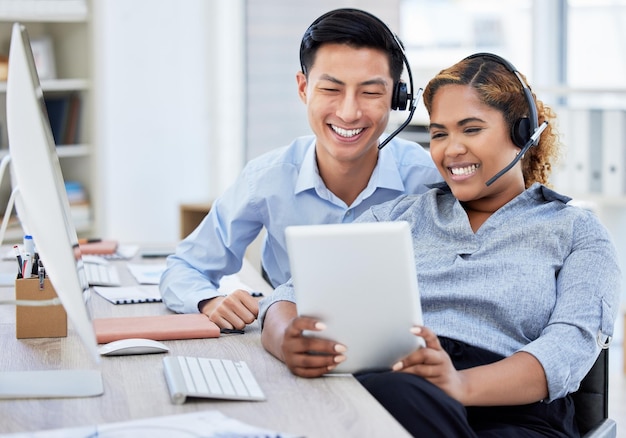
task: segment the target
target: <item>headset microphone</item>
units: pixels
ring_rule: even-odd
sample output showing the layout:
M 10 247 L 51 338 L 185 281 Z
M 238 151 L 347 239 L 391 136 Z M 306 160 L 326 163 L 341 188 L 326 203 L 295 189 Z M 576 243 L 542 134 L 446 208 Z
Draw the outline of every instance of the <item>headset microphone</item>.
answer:
M 399 50 L 404 63 L 406 67 L 410 88 L 410 94 L 406 90 L 406 84 L 401 81 L 394 85 L 394 94 L 392 98 L 392 109 L 405 110 L 408 102 L 409 106 L 409 114 L 405 121 L 384 140 L 378 147 L 379 151 L 386 145 L 409 124 L 412 119 L 417 106 L 417 103 L 424 89 L 420 88 L 415 92 L 411 68 L 409 63 L 403 46 L 395 33 L 383 23 L 393 38 Z
M 413 117 L 414 113 L 416 109 L 417 103 L 424 89 L 419 88 L 416 93 L 415 97 L 411 99 L 409 110 L 410 110 L 409 114 L 405 121 L 394 131 L 382 142 L 380 144 L 378 147 L 379 151 L 381 149 L 388 143 L 409 124 Z
M 486 185 L 489 186 L 492 184 L 505 173 L 511 169 L 535 143 L 539 138 L 539 137 L 548 125 L 548 121 L 544 121 L 537 129 L 511 163 L 486 182 Z

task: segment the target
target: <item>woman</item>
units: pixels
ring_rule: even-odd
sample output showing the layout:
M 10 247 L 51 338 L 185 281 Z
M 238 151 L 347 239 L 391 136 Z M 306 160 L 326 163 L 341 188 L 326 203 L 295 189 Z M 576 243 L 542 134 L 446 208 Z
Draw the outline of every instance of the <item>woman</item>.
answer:
M 524 80 L 506 60 L 490 54 L 473 55 L 434 76 L 424 91 L 424 101 L 430 117 L 431 155 L 446 182 L 421 195 L 410 195 L 370 208 L 358 221 L 406 221 L 411 224 L 425 326 L 412 328 L 414 335 L 423 337 L 427 345 L 397 362 L 392 371 L 357 376 L 363 385 L 415 436 L 578 436 L 570 394 L 575 391 L 612 331 L 617 312 L 621 277 L 614 248 L 607 232 L 592 213 L 566 204 L 570 199 L 546 188 L 552 164 L 558 153 L 558 137 L 552 124 L 545 125 L 555 114 L 531 93 Z M 335 342 L 303 337 L 301 331 L 324 327 L 311 318 L 295 317 L 295 303 L 285 301 L 264 304 L 263 344 L 296 374 L 309 377 L 321 375 L 341 361 L 346 348 Z

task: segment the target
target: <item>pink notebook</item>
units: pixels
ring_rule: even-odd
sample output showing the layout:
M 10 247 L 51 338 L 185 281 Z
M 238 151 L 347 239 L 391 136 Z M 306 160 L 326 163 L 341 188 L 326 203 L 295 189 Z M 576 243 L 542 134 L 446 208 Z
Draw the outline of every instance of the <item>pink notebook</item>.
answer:
M 106 343 L 122 339 L 135 338 L 142 338 L 160 341 L 167 340 L 211 338 L 216 338 L 220 336 L 220 329 L 216 324 L 209 320 L 205 314 L 169 314 L 163 315 L 132 317 L 94 318 L 93 324 L 98 344 Z
M 118 246 L 118 242 L 114 240 L 106 240 L 84 241 L 79 240 L 79 246 L 81 254 L 98 255 L 110 255 L 115 254 Z

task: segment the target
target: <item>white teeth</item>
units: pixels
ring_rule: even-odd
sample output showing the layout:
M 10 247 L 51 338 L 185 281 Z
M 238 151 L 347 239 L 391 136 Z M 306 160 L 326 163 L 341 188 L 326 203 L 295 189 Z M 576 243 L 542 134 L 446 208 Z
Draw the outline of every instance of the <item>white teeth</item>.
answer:
M 471 174 L 475 172 L 479 166 L 479 165 L 474 164 L 469 166 L 463 167 L 458 167 L 452 168 L 451 166 L 450 170 L 453 175 L 467 175 Z
M 339 135 L 343 137 L 349 138 L 354 136 L 362 132 L 364 128 L 352 129 L 348 130 L 331 125 L 332 129 Z

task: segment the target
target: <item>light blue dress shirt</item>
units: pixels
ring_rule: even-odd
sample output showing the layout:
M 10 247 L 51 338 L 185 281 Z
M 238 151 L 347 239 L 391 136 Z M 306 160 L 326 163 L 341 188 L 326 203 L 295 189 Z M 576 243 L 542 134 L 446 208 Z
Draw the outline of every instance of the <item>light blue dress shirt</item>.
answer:
M 408 193 L 422 193 L 428 190 L 427 184 L 442 180 L 427 151 L 417 144 L 396 137 L 379 152 L 378 161 L 368 184 L 353 203 L 349 206 L 327 189 L 318 172 L 315 154 L 315 136 L 297 138 L 288 146 L 277 149 L 249 162 L 233 185 L 213 203 L 209 214 L 193 232 L 179 244 L 174 255 L 167 258 L 167 268 L 161 279 L 160 288 L 164 303 L 172 310 L 181 313 L 197 313 L 200 301 L 220 295 L 217 290 L 221 277 L 240 271 L 246 249 L 264 227 L 268 231 L 262 247 L 262 264 L 274 287 L 287 281 L 291 277 L 284 234 L 285 226 L 292 225 L 351 222 L 370 207 Z
M 539 184 L 535 184 L 490 216 L 474 234 L 466 213 L 445 184 L 420 196 L 408 196 L 374 207 L 360 217 L 359 221 L 389 221 L 404 220 L 411 223 L 424 323 L 440 336 L 455 339 L 508 357 L 518 351 L 526 351 L 538 359 L 546 372 L 550 400 L 562 397 L 575 390 L 594 362 L 602 342 L 612 335 L 619 304 L 621 275 L 615 250 L 608 233 L 593 213 L 567 204 L 569 199 Z M 259 317 L 262 321 L 269 306 L 279 300 L 295 301 L 290 281 L 261 301 Z M 385 299 L 383 294 L 366 299 Z

